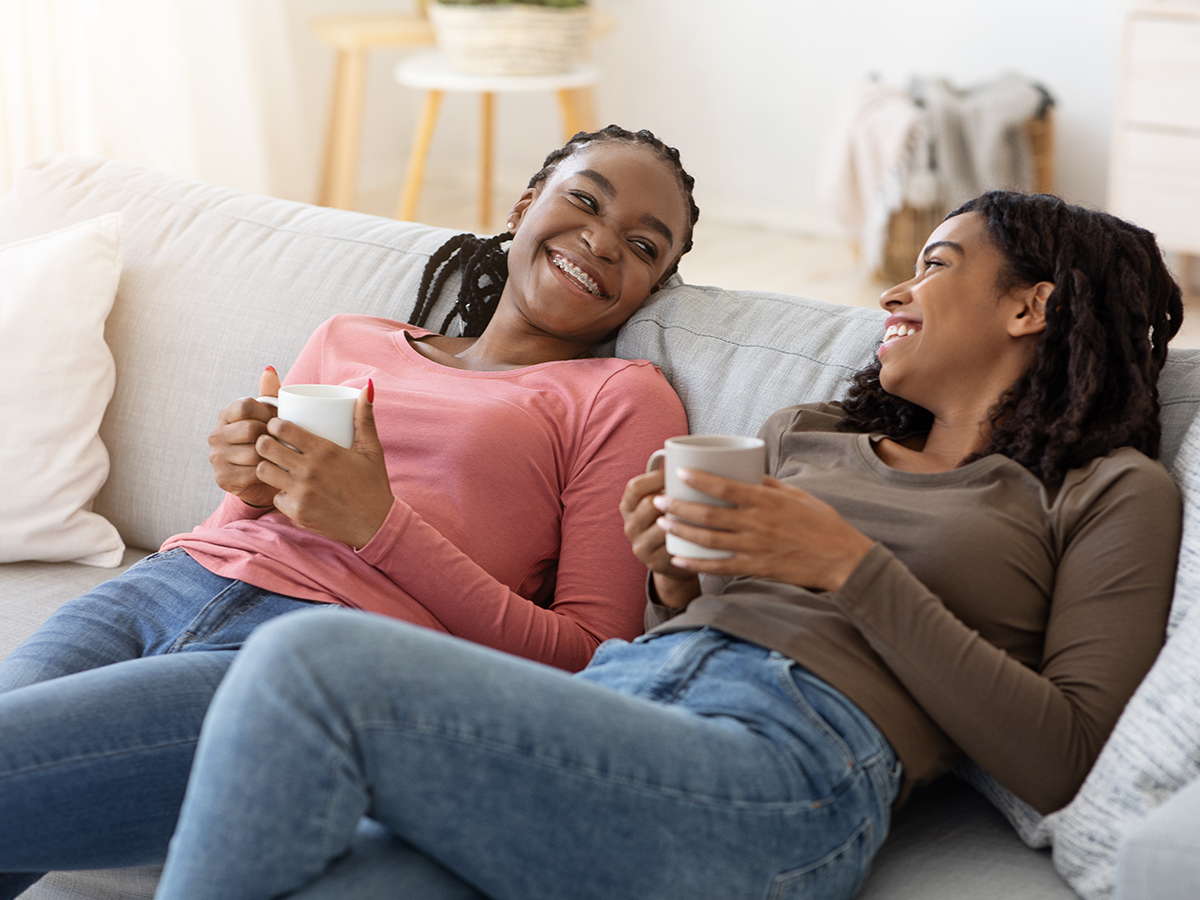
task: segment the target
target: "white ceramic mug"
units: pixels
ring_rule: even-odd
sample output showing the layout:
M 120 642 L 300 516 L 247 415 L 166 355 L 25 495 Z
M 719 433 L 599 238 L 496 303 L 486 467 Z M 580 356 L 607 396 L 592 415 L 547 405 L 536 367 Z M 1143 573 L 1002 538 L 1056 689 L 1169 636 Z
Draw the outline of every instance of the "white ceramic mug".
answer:
M 738 436 L 708 435 L 695 435 L 668 438 L 663 449 L 654 451 L 647 464 L 647 472 L 665 466 L 666 493 L 669 498 L 722 506 L 731 506 L 707 494 L 697 491 L 680 481 L 676 473 L 679 468 L 694 469 L 753 484 L 762 484 L 765 467 L 765 447 L 762 439 Z M 706 548 L 669 533 L 666 538 L 667 551 L 673 556 L 707 559 L 723 559 L 732 557 L 731 552 Z
M 310 432 L 347 448 L 353 447 L 354 437 L 354 412 L 361 390 L 343 385 L 300 384 L 283 386 L 280 390 L 278 398 L 266 396 L 257 398 L 260 402 L 276 406 L 279 418 L 295 423 Z

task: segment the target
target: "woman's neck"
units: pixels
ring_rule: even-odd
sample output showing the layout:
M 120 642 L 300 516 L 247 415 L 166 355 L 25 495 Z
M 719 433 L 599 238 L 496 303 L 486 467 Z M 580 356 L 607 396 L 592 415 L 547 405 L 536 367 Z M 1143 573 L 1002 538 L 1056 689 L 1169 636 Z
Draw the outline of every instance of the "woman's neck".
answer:
M 479 338 L 453 338 L 435 334 L 416 339 L 405 331 L 409 345 L 426 358 L 440 365 L 470 371 L 503 371 L 527 367 L 553 361 L 590 357 L 590 350 L 567 344 L 543 339 L 515 340 L 510 337 L 499 341 L 486 330 Z
M 963 420 L 957 423 L 936 418 L 929 432 L 897 441 L 885 438 L 875 445 L 876 454 L 887 466 L 903 471 L 918 473 L 931 473 L 948 471 L 958 467 L 962 461 L 986 447 L 987 419 Z

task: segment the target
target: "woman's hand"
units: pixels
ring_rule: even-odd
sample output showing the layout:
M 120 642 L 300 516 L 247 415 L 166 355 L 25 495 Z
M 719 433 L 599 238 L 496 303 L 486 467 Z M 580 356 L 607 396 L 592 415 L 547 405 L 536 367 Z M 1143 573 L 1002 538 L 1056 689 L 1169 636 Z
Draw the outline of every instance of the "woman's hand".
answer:
M 256 468 L 257 479 L 277 492 L 274 496 L 274 507 L 299 526 L 360 550 L 373 538 L 386 519 L 394 501 L 383 452 L 373 417 L 373 385 L 369 382 L 355 406 L 355 443 L 350 450 L 317 436 L 295 424 L 278 418 L 271 418 L 265 433 L 258 437 L 254 447 L 261 459 Z
M 236 496 L 249 505 L 260 507 L 273 507 L 277 489 L 260 481 L 257 475 L 257 466 L 262 460 L 255 445 L 259 437 L 267 433 L 267 424 L 276 413 L 275 408 L 251 398 L 242 398 L 229 405 L 219 414 L 217 427 L 208 435 L 209 457 L 217 484 L 225 491 Z M 277 396 L 280 385 L 279 377 L 273 368 L 267 367 L 260 377 L 258 396 Z
M 657 523 L 660 514 L 653 504 L 654 497 L 661 495 L 664 488 L 664 475 L 662 468 L 634 478 L 628 482 L 619 506 L 624 522 L 624 530 L 635 556 L 653 572 L 654 585 L 660 604 L 674 608 L 683 608 L 700 593 L 699 578 L 693 573 L 685 571 L 673 565 L 665 547 L 665 533 Z
M 652 502 L 658 511 L 676 518 L 659 518 L 658 528 L 705 547 L 732 551 L 732 559 L 713 560 L 676 557 L 669 563 L 678 570 L 727 576 L 757 576 L 810 589 L 832 591 L 840 588 L 874 543 L 844 520 L 835 509 L 806 492 L 767 476 L 762 485 L 750 485 L 695 470 L 680 470 L 681 479 L 695 489 L 735 505 L 735 509 L 656 497 Z

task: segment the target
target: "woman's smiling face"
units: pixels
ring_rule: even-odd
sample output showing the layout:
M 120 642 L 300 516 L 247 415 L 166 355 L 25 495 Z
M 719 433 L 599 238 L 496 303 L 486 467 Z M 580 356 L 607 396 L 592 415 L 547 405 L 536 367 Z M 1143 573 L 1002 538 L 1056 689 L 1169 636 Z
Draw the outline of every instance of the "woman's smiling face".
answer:
M 514 237 L 508 256 L 509 277 L 503 295 L 535 329 L 573 342 L 596 343 L 624 322 L 660 284 L 678 258 L 690 224 L 689 206 L 673 167 L 646 147 L 618 142 L 599 142 L 587 145 L 560 162 L 545 181 L 524 193 L 513 210 Z
M 1004 258 L 988 236 L 986 220 L 974 211 L 945 220 L 929 238 L 918 259 L 913 278 L 886 291 L 880 303 L 889 312 L 884 339 L 877 353 L 881 364 L 880 382 L 884 390 L 932 410 L 940 396 L 956 392 L 962 394 L 975 386 L 990 392 L 994 387 L 986 375 L 1012 346 L 1013 335 L 1009 327 L 1015 309 L 999 286 L 1005 264 Z

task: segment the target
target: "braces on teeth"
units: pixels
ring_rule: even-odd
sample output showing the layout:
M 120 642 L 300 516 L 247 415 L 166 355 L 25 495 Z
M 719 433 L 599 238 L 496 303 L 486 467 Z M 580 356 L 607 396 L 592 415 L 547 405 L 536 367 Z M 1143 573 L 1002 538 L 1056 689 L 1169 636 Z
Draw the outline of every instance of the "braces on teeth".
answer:
M 555 255 L 552 260 L 557 267 L 575 279 L 588 291 L 594 295 L 599 296 L 601 292 L 598 284 L 585 272 L 563 258 Z

